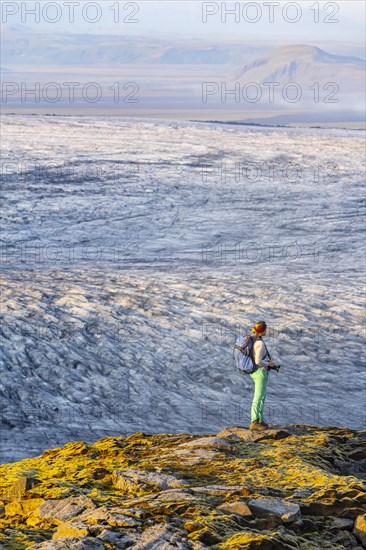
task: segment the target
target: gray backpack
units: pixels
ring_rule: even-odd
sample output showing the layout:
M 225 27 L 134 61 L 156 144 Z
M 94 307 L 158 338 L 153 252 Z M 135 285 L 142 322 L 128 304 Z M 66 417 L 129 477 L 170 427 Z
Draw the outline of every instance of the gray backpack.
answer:
M 254 341 L 252 336 L 239 336 L 236 341 L 233 351 L 233 355 L 236 369 L 240 372 L 244 374 L 250 374 L 256 371 L 257 367 L 254 362 L 253 353 L 253 347 Z

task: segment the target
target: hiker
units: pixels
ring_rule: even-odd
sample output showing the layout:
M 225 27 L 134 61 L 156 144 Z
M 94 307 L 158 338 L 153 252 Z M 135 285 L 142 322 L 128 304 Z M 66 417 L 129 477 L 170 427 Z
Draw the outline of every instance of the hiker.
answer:
M 269 428 L 268 424 L 264 421 L 263 412 L 266 395 L 266 391 L 269 369 L 275 367 L 274 363 L 270 358 L 268 351 L 262 337 L 266 335 L 267 324 L 263 321 L 259 321 L 252 327 L 253 339 L 253 351 L 252 355 L 253 361 L 257 369 L 249 375 L 255 383 L 253 400 L 251 410 L 251 420 L 250 429 L 255 430 L 264 430 Z

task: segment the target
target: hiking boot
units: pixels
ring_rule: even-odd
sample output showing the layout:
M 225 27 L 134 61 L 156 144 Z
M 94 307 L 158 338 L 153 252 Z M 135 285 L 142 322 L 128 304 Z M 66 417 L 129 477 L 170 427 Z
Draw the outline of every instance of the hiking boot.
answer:
M 263 420 L 264 421 L 259 421 L 261 425 L 265 427 L 267 429 L 269 429 L 269 427 L 268 423 L 267 423 Z
M 257 420 L 254 420 L 250 425 L 250 429 L 253 430 L 257 430 L 259 431 L 267 429 Z

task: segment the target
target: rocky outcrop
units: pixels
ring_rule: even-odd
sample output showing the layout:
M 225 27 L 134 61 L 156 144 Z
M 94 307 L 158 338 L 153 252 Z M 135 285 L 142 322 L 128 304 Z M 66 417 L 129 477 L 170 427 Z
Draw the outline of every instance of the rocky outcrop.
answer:
M 239 426 L 228 427 L 217 434 L 172 434 L 146 435 L 141 432 L 125 437 L 106 437 L 92 444 L 73 442 L 62 447 L 45 451 L 42 456 L 0 466 L 0 490 L 4 498 L 0 502 L 0 546 L 6 548 L 30 548 L 42 550 L 92 550 L 134 548 L 142 550 L 201 550 L 212 547 L 218 550 L 253 549 L 360 549 L 366 543 L 366 482 L 361 478 L 359 465 L 366 459 L 364 433 L 346 429 L 292 425 L 256 433 Z M 339 467 L 340 463 L 348 465 L 348 471 L 355 471 L 357 475 L 343 475 Z
M 230 427 L 226 428 L 217 434 L 218 436 L 223 437 L 232 436 L 236 436 L 242 440 L 249 441 L 259 441 L 267 439 L 282 439 L 290 436 L 289 431 L 282 429 L 268 429 L 264 431 L 255 431 L 242 427 Z
M 186 485 L 185 481 L 180 480 L 173 476 L 159 473 L 152 471 L 143 471 L 131 468 L 123 471 L 113 471 L 112 481 L 115 488 L 128 493 L 130 492 L 135 493 L 152 490 L 153 488 L 158 489 L 164 489 L 181 487 Z

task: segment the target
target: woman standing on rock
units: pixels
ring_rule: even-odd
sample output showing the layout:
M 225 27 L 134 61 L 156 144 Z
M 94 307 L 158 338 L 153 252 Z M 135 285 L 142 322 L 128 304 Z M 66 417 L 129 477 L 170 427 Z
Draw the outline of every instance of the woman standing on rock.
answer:
M 264 405 L 265 401 L 268 376 L 268 372 L 270 368 L 276 368 L 272 360 L 271 359 L 262 337 L 266 335 L 267 324 L 263 321 L 258 321 L 252 328 L 253 337 L 252 359 L 257 368 L 250 376 L 253 380 L 255 385 L 254 390 L 254 395 L 251 410 L 251 420 L 250 429 L 255 430 L 266 430 L 269 426 L 265 421 L 263 415 Z

